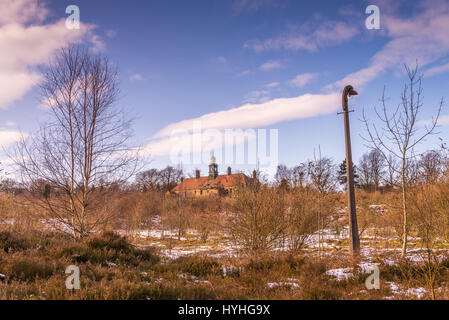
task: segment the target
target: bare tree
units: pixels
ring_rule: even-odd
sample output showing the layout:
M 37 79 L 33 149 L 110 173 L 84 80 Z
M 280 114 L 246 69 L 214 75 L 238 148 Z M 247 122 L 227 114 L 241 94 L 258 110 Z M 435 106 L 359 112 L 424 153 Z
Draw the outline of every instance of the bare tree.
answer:
M 101 191 L 114 184 L 121 184 L 133 174 L 138 162 L 137 151 L 129 146 L 131 120 L 126 119 L 123 112 L 115 107 L 119 92 L 116 70 L 106 57 L 91 54 L 87 49 L 81 46 L 72 46 L 60 50 L 42 73 L 41 91 L 45 103 L 48 108 L 51 120 L 43 125 L 39 131 L 27 139 L 23 139 L 17 144 L 13 158 L 20 171 L 23 183 L 28 186 L 38 180 L 45 181 L 48 188 L 46 195 L 33 197 L 32 205 L 37 206 L 40 213 L 58 229 L 71 234 L 75 237 L 82 237 L 108 222 L 110 217 L 105 204 L 106 194 Z
M 362 188 L 366 189 L 370 189 L 373 184 L 371 172 L 371 168 L 369 160 L 369 156 L 366 152 L 362 157 L 359 162 L 359 178 L 360 176 L 359 182 Z
M 280 186 L 289 189 L 292 185 L 292 170 L 285 165 L 281 164 L 277 166 L 277 170 L 275 175 L 274 178 L 276 182 L 276 184 Z
M 177 168 L 171 166 L 167 166 L 166 168 L 160 171 L 160 175 L 161 189 L 166 192 L 170 191 L 172 189 L 178 184 L 179 184 L 181 179 L 183 176 L 183 171 L 181 167 L 177 167 Z
M 443 167 L 443 161 L 441 153 L 437 150 L 430 150 L 420 155 L 418 163 L 418 168 L 420 172 L 420 176 L 422 177 L 423 182 L 428 183 L 434 183 L 438 180 L 441 175 Z
M 324 226 L 329 212 L 324 212 L 326 214 L 323 214 L 323 209 L 322 201 L 325 196 L 329 193 L 335 190 L 336 184 L 337 178 L 336 180 L 335 166 L 331 158 L 321 156 L 321 150 L 319 149 L 318 159 L 315 155 L 314 161 L 309 161 L 308 166 L 308 174 L 310 181 L 311 186 L 318 191 L 318 206 L 317 215 L 318 237 L 318 242 L 319 255 L 321 258 L 321 230 Z
M 389 165 L 386 165 L 386 169 L 384 177 L 384 185 L 390 188 L 394 188 L 398 185 L 397 178 L 397 172 L 401 170 L 398 170 L 398 162 L 396 158 L 393 155 L 389 154 L 388 157 L 388 161 L 385 162 Z
M 299 187 L 302 188 L 306 185 L 305 184 L 307 177 L 307 164 L 305 163 L 300 163 L 300 164 L 292 168 L 292 177 L 293 187 L 295 188 Z
M 361 184 L 364 188 L 368 189 L 372 189 L 375 191 L 377 191 L 380 185 L 384 173 L 385 161 L 381 152 L 376 149 L 374 149 L 369 152 L 364 154 L 361 159 L 359 163 L 361 179 Z
M 137 173 L 136 182 L 139 190 L 143 191 L 154 190 L 159 190 L 161 185 L 161 180 L 160 171 L 156 169 L 153 168 L 142 172 Z
M 335 166 L 331 158 L 326 157 L 322 157 L 319 154 L 319 157 L 313 161 L 308 162 L 308 174 L 311 184 L 319 193 L 326 194 L 334 190 L 336 186 L 336 177 Z
M 376 149 L 374 149 L 369 153 L 369 157 L 371 170 L 371 174 L 374 186 L 374 191 L 377 191 L 380 185 L 384 171 L 385 161 L 381 153 Z
M 407 245 L 408 226 L 407 215 L 408 210 L 407 197 L 407 189 L 409 184 L 408 177 L 408 168 L 414 156 L 414 148 L 428 136 L 434 133 L 443 104 L 443 100 L 441 100 L 435 117 L 431 120 L 430 125 L 424 127 L 422 133 L 418 131 L 417 125 L 418 117 L 423 106 L 422 86 L 421 85 L 422 76 L 418 75 L 418 65 L 412 69 L 406 65 L 405 67 L 408 77 L 408 84 L 406 84 L 401 95 L 401 102 L 390 115 L 385 95 L 385 87 L 381 98 L 382 108 L 380 112 L 375 108 L 376 115 L 383 125 L 380 131 L 374 123 L 370 124 L 363 112 L 363 118 L 368 134 L 368 138 L 366 138 L 372 148 L 377 149 L 383 156 L 388 165 L 392 168 L 391 159 L 390 154 L 400 161 L 400 166 L 396 169 L 401 178 L 403 227 L 402 236 L 402 257 L 406 255 Z

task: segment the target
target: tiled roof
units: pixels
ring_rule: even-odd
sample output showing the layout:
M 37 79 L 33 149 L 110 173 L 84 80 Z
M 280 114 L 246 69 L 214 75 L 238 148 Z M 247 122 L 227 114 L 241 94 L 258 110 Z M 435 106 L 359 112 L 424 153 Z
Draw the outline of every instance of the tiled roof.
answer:
M 172 189 L 172 192 L 177 191 L 184 191 L 198 189 L 205 189 L 220 188 L 233 187 L 241 185 L 246 185 L 248 179 L 249 179 L 246 175 L 242 173 L 226 175 L 220 175 L 214 179 L 210 179 L 207 176 L 198 178 L 190 178 L 186 179 L 182 182 Z

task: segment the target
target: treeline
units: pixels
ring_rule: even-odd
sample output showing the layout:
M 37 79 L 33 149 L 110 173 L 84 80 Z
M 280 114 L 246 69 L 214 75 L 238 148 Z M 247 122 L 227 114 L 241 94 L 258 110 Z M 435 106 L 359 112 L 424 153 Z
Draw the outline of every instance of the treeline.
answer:
M 274 180 L 275 185 L 284 189 L 293 189 L 310 185 L 314 185 L 318 188 L 337 189 L 338 185 L 345 187 L 347 182 L 346 169 L 346 160 L 344 160 L 337 166 L 332 158 L 324 157 L 320 159 L 305 162 L 293 167 L 288 167 L 282 164 L 278 165 Z M 398 189 L 401 185 L 400 163 L 392 157 L 387 162 L 379 150 L 374 149 L 363 154 L 358 163 L 354 166 L 354 178 L 356 187 L 368 191 L 382 191 Z M 429 150 L 410 159 L 408 159 L 406 169 L 407 180 L 410 185 L 421 183 L 434 183 L 443 177 L 447 160 L 445 153 L 445 146 L 441 146 L 441 150 Z

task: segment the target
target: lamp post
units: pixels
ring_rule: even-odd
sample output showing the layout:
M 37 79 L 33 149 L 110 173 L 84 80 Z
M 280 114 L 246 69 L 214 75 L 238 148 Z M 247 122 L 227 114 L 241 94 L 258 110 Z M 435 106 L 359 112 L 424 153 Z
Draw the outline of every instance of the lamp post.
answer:
M 354 187 L 354 176 L 352 159 L 351 144 L 350 135 L 349 118 L 348 101 L 348 97 L 359 94 L 351 87 L 353 86 L 348 85 L 343 89 L 342 100 L 342 104 L 344 117 L 345 133 L 346 156 L 347 182 L 348 206 L 350 211 L 349 218 L 350 248 L 350 251 L 353 256 L 357 256 L 360 251 L 360 244 L 357 221 L 356 210 L 355 194 Z

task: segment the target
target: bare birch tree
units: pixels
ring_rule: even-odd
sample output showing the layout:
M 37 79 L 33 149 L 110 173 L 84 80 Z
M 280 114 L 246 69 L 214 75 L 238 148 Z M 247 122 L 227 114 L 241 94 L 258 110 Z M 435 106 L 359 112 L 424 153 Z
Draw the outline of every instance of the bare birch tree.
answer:
M 123 183 L 132 175 L 138 163 L 137 150 L 128 146 L 131 135 L 131 120 L 126 119 L 123 112 L 115 106 L 119 93 L 117 72 L 107 58 L 99 55 L 93 55 L 83 46 L 72 46 L 60 50 L 42 73 L 41 93 L 50 115 L 50 121 L 43 124 L 38 132 L 27 139 L 23 139 L 17 144 L 13 158 L 19 169 L 24 185 L 29 186 L 35 181 L 45 181 L 47 186 L 45 195 L 34 195 L 30 203 L 36 207 L 36 211 L 56 228 L 77 237 L 83 237 L 106 223 L 110 217 L 107 208 L 106 191 L 109 186 Z
M 385 96 L 385 86 L 384 88 L 381 100 L 382 107 L 380 111 L 375 108 L 376 115 L 382 124 L 381 128 L 369 122 L 364 113 L 362 120 L 365 124 L 368 135 L 365 139 L 371 147 L 381 152 L 388 166 L 396 171 L 400 175 L 401 181 L 400 181 L 402 196 L 402 257 L 405 257 L 407 248 L 408 224 L 408 214 L 407 192 L 409 184 L 408 177 L 409 166 L 413 162 L 414 156 L 414 149 L 419 143 L 423 142 L 425 138 L 434 133 L 441 110 L 443 106 L 443 99 L 440 103 L 436 113 L 428 125 L 424 126 L 420 132 L 417 127 L 418 117 L 423 107 L 422 83 L 422 76 L 418 74 L 418 64 L 415 68 L 411 68 L 405 65 L 405 69 L 408 77 L 408 82 L 404 87 L 399 105 L 390 112 L 392 109 L 387 106 L 387 99 Z M 392 161 L 395 157 L 401 164 L 396 168 Z M 388 156 L 393 154 L 394 158 Z

